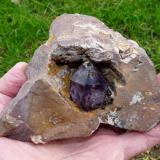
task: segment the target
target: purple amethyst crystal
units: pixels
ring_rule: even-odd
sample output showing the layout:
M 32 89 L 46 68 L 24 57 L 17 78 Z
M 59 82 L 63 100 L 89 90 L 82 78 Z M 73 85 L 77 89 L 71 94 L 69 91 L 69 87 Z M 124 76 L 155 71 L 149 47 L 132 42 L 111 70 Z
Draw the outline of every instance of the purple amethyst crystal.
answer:
M 101 73 L 93 64 L 89 62 L 84 62 L 73 75 L 71 79 L 70 88 L 70 94 L 72 101 L 79 105 L 78 106 L 87 111 L 93 109 L 95 109 L 100 107 L 104 108 L 102 107 L 107 104 L 112 102 L 112 98 L 111 97 L 112 93 L 108 83 L 107 81 Z

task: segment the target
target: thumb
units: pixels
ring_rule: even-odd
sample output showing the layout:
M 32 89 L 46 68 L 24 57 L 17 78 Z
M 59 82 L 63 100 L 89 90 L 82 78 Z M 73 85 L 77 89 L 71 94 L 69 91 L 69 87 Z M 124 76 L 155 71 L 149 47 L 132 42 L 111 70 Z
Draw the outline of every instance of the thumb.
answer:
M 27 66 L 27 63 L 23 62 L 20 62 L 18 63 L 5 74 L 0 80 L 0 93 L 10 97 L 14 97 L 16 95 L 20 88 L 22 84 L 26 81 L 26 77 L 24 72 Z

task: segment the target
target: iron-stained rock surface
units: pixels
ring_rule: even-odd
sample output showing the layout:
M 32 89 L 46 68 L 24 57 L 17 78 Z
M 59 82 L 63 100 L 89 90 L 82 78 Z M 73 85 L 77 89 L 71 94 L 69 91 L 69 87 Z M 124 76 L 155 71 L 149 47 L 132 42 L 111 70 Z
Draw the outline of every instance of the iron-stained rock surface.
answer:
M 57 139 L 61 139 L 75 137 L 83 137 L 91 135 L 97 129 L 101 123 L 109 124 L 121 128 L 129 130 L 144 131 L 148 131 L 160 122 L 160 86 L 157 81 L 154 66 L 144 50 L 134 41 L 127 39 L 120 34 L 107 27 L 104 23 L 93 17 L 84 15 L 74 14 L 63 14 L 55 19 L 52 24 L 50 29 L 48 41 L 37 49 L 30 63 L 26 72 L 27 80 L 22 87 L 17 95 L 3 111 L 0 115 L 0 135 L 24 141 L 31 141 L 35 143 L 45 143 Z M 92 73 L 92 69 L 85 71 L 90 77 L 83 76 L 82 67 L 86 62 L 90 63 L 94 66 Z M 79 90 L 72 85 L 73 80 L 77 85 L 84 83 L 84 78 L 86 78 L 85 85 L 83 85 L 83 94 L 77 94 Z M 104 96 L 112 98 L 111 103 L 105 103 Z M 100 76 L 106 78 L 106 87 L 103 88 L 104 79 L 97 81 Z M 105 94 L 109 85 L 110 92 Z M 81 96 L 81 99 L 74 98 L 73 96 Z M 77 73 L 80 67 L 81 74 Z M 95 102 L 92 98 L 98 99 Z M 97 98 L 99 95 L 103 99 Z M 86 91 L 88 95 L 86 96 Z

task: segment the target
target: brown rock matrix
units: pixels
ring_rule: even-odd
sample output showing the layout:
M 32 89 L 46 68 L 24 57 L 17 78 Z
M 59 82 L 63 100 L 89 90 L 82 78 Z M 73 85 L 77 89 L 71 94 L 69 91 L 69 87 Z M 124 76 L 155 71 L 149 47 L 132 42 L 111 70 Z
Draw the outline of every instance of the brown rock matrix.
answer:
M 94 17 L 76 14 L 63 14 L 55 19 L 52 24 L 49 33 L 49 37 L 48 41 L 37 49 L 27 69 L 26 74 L 28 80 L 24 83 L 16 97 L 5 108 L 0 115 L 0 136 L 4 136 L 23 141 L 31 141 L 36 144 L 41 143 L 45 143 L 53 140 L 77 137 L 85 137 L 90 135 L 99 127 L 100 123 L 108 124 L 120 128 L 142 132 L 147 131 L 156 126 L 160 121 L 160 86 L 157 81 L 154 66 L 144 50 L 135 41 L 124 38 L 120 33 L 116 32 L 109 28 L 103 23 Z

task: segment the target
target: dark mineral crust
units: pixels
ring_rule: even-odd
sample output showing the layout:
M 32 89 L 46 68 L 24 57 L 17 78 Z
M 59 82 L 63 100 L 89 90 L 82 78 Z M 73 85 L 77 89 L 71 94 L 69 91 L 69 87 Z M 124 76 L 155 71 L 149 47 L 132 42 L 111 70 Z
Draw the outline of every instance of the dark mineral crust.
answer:
M 28 80 L 24 83 L 16 97 L 5 108 L 0 115 L 0 136 L 4 136 L 23 141 L 31 141 L 34 143 L 45 143 L 56 139 L 60 139 L 76 137 L 85 137 L 90 135 L 99 127 L 100 123 L 108 124 L 123 129 L 139 131 L 147 131 L 156 126 L 160 121 L 160 86 L 156 78 L 154 66 L 144 50 L 134 41 L 124 38 L 121 34 L 110 29 L 100 21 L 94 17 L 76 14 L 63 14 L 55 19 L 51 26 L 48 41 L 37 49 L 27 69 L 26 74 Z

